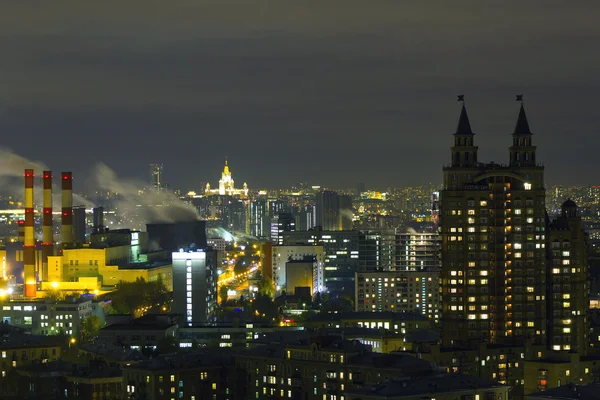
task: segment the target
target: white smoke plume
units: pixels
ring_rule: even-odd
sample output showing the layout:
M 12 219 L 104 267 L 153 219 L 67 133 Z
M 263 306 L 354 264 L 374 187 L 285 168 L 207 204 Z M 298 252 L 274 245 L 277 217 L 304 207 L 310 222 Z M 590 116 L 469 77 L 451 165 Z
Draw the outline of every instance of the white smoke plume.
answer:
M 33 169 L 36 177 L 41 177 L 44 170 L 51 170 L 43 162 L 29 160 L 21 156 L 6 148 L 0 148 L 0 185 L 2 188 L 2 192 L 14 196 L 15 199 L 21 200 L 24 194 L 23 177 L 25 169 Z M 60 210 L 62 198 L 60 191 L 60 175 L 54 172 L 53 199 L 53 206 L 54 210 Z M 88 208 L 94 207 L 93 202 L 73 192 L 73 205 L 82 205 Z M 34 188 L 34 196 L 36 203 L 36 207 L 41 207 L 42 195 L 42 183 L 36 180 Z
M 25 169 L 34 169 L 37 173 L 41 174 L 42 171 L 49 168 L 39 161 L 31 161 L 5 148 L 0 148 L 0 177 L 22 177 Z
M 198 212 L 192 205 L 184 202 L 170 192 L 150 190 L 142 191 L 143 183 L 132 180 L 122 179 L 118 177 L 116 173 L 105 164 L 97 164 L 92 173 L 95 185 L 98 189 L 118 194 L 118 200 L 114 203 L 117 214 L 121 215 L 130 220 L 134 220 L 140 224 L 174 222 L 196 220 L 200 219 Z

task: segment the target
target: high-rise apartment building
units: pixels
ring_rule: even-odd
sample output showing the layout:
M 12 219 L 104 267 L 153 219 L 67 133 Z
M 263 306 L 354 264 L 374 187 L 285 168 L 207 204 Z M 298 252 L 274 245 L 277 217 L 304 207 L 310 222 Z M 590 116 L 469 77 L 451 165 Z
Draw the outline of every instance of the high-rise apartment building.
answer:
M 268 215 L 267 203 L 266 200 L 259 199 L 251 202 L 249 206 L 250 218 L 250 235 L 260 238 L 266 237 L 270 234 L 267 230 L 269 218 Z
M 368 271 L 383 270 L 387 271 L 395 269 L 396 237 L 396 233 L 394 229 L 380 229 L 378 230 L 372 230 L 361 232 L 359 246 L 359 270 L 364 271 Z
M 284 240 L 283 233 L 297 230 L 296 229 L 296 222 L 294 218 L 291 213 L 279 213 L 278 215 L 271 219 L 271 240 L 274 244 L 279 245 L 284 245 Z
M 393 269 L 397 270 L 404 271 L 439 270 L 441 262 L 440 258 L 441 244 L 441 237 L 438 233 L 420 232 L 406 232 L 404 233 L 396 233 L 396 242 L 394 254 L 395 258 Z
M 562 204 L 561 213 L 556 219 L 550 222 L 547 233 L 548 277 L 549 294 L 547 298 L 547 304 L 548 326 L 547 330 L 548 348 L 552 350 L 571 351 L 585 355 L 588 349 L 588 341 L 589 325 L 588 316 L 590 284 L 586 235 L 582 227 L 582 222 L 577 205 L 572 200 L 568 200 Z
M 356 281 L 355 310 L 377 312 L 387 311 L 398 312 L 417 312 L 429 318 L 437 323 L 441 315 L 440 270 L 432 271 L 388 271 L 356 272 Z
M 443 308 L 442 317 L 443 333 L 442 338 L 445 346 L 460 346 L 482 340 L 493 344 L 514 343 L 529 339 L 535 344 L 544 344 L 546 340 L 546 239 L 544 167 L 536 162 L 536 148 L 532 143 L 532 136 L 523 105 L 521 106 L 509 149 L 509 163 L 505 165 L 479 162 L 467 111 L 463 104 L 451 152 L 451 163 L 443 168 L 444 180 L 441 201 L 440 223 L 442 239 L 442 288 Z
M 211 321 L 216 310 L 217 300 L 217 285 L 218 277 L 217 268 L 219 264 L 219 252 L 212 250 L 199 250 L 197 251 L 182 251 L 172 253 L 173 277 L 173 303 L 172 312 L 182 316 L 181 326 L 190 326 L 197 323 L 205 323 Z

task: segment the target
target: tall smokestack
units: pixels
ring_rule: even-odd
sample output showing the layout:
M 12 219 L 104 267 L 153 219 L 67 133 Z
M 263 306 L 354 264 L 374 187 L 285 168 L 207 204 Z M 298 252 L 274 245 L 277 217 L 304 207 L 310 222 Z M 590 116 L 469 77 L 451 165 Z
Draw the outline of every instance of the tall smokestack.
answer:
M 37 285 L 35 273 L 35 249 L 34 226 L 34 173 L 33 169 L 25 169 L 25 212 L 24 235 L 23 255 L 24 263 L 24 273 L 25 297 L 36 297 Z
M 52 190 L 52 171 L 43 171 L 43 216 L 42 239 L 42 263 L 43 267 L 42 272 L 42 281 L 48 281 L 48 257 L 54 255 L 53 230 L 53 213 Z
M 72 225 L 73 213 L 72 180 L 73 180 L 71 172 L 61 172 L 62 192 L 62 216 L 61 237 L 63 249 L 72 247 L 73 241 L 73 229 Z

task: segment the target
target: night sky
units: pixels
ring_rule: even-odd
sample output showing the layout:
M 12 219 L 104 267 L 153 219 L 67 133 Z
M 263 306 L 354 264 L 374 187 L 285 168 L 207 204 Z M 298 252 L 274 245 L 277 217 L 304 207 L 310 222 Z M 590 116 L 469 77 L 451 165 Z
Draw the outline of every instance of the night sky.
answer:
M 288 186 L 299 181 L 327 186 L 355 188 L 358 181 L 375 188 L 441 182 L 443 164 L 449 162 L 452 137 L 460 110 L 455 95 L 464 93 L 481 161 L 505 162 L 518 110 L 515 94 L 523 93 L 539 159 L 546 165 L 547 184 L 600 184 L 597 165 L 600 130 L 600 33 L 598 0 L 583 1 L 353 1 L 102 1 L 47 1 L 4 1 L 0 6 L 0 144 L 27 158 L 42 161 L 55 170 L 73 170 L 76 177 L 89 175 L 96 163 L 105 162 L 121 176 L 147 180 L 148 163 L 164 163 L 166 181 L 183 189 L 198 189 L 201 180 L 216 185 L 226 155 L 238 186 L 246 180 L 251 188 Z

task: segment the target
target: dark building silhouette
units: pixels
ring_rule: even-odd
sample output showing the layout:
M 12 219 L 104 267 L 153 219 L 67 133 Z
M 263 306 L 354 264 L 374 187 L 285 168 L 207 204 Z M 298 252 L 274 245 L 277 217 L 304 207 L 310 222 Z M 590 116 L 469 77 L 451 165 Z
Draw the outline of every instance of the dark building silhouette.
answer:
M 340 207 L 338 194 L 336 192 L 328 190 L 322 190 L 317 193 L 316 198 L 316 226 L 321 226 L 322 229 L 326 231 L 331 231 L 340 230 L 339 225 Z
M 183 222 L 165 223 L 155 223 L 147 224 L 148 239 L 150 247 L 155 246 L 170 252 L 177 251 L 181 249 L 206 249 L 207 245 L 206 234 L 206 221 L 181 221 Z
M 87 226 L 86 211 L 84 206 L 77 206 L 73 208 L 73 235 L 76 248 L 81 247 L 87 242 L 86 235 L 87 230 Z

